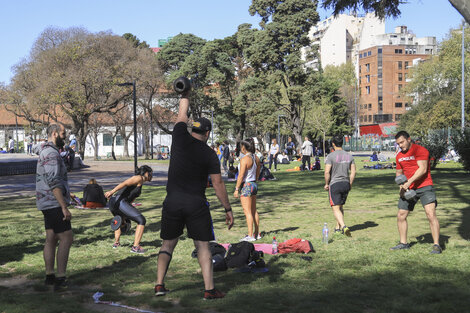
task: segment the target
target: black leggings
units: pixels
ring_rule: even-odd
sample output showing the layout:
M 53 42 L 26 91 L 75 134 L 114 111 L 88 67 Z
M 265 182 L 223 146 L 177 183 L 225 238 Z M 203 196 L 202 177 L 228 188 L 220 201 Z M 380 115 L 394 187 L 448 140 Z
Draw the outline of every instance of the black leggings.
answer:
M 121 200 L 119 204 L 119 208 L 118 209 L 111 212 L 115 215 L 120 215 L 131 220 L 135 222 L 139 225 L 144 225 L 146 224 L 146 220 L 144 216 L 133 206 L 126 201 L 125 200 Z

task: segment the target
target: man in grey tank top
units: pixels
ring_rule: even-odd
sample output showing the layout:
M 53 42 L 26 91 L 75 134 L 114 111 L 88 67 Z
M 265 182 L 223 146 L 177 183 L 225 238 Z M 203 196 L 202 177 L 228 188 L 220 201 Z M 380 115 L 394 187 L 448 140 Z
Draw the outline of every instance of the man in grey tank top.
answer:
M 328 155 L 325 161 L 325 184 L 324 189 L 329 191 L 329 199 L 336 221 L 335 233 L 339 232 L 348 236 L 351 236 L 350 229 L 344 224 L 344 213 L 343 206 L 345 203 L 355 177 L 356 169 L 353 156 L 342 149 L 343 141 L 343 136 L 335 136 L 332 140 L 334 151 Z

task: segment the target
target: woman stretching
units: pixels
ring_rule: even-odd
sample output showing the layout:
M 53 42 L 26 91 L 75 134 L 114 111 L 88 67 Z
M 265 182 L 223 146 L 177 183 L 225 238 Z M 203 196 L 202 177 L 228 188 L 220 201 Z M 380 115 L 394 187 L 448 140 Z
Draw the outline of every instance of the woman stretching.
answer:
M 113 216 L 120 215 L 124 224 L 125 220 L 133 220 L 138 224 L 136 228 L 134 243 L 130 252 L 137 253 L 142 253 L 147 252 L 140 245 L 141 238 L 142 238 L 146 221 L 145 217 L 131 204 L 141 193 L 141 189 L 144 182 L 150 182 L 152 178 L 153 169 L 146 165 L 144 165 L 138 168 L 136 175 L 126 180 L 118 185 L 113 189 L 105 193 L 106 198 L 110 199 L 109 203 L 109 207 Z M 120 246 L 120 242 L 121 228 L 118 228 L 115 232 L 115 241 L 112 248 L 116 248 Z
M 259 158 L 255 154 L 255 147 L 253 139 L 251 138 L 241 142 L 240 155 L 239 173 L 234 194 L 234 198 L 238 198 L 240 195 L 240 200 L 246 219 L 248 230 L 248 235 L 241 239 L 241 241 L 254 241 L 261 238 L 259 231 L 259 215 L 256 208 L 256 197 L 258 188 L 256 181 L 259 176 L 261 167 Z

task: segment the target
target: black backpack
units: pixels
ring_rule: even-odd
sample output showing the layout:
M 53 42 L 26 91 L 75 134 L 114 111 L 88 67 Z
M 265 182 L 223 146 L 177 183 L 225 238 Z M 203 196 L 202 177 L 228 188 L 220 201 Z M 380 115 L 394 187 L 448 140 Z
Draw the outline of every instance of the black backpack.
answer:
M 225 258 L 226 263 L 228 268 L 237 268 L 246 267 L 250 261 L 250 259 L 254 251 L 255 251 L 253 243 L 242 241 L 242 242 L 233 244 L 230 245 Z
M 224 257 L 226 253 L 226 249 L 221 245 L 215 242 L 211 242 L 210 241 L 209 246 L 211 252 L 213 265 L 213 270 L 216 271 L 222 271 L 227 270 L 227 266 Z M 197 258 L 197 249 L 194 249 L 194 250 L 191 255 L 193 258 Z

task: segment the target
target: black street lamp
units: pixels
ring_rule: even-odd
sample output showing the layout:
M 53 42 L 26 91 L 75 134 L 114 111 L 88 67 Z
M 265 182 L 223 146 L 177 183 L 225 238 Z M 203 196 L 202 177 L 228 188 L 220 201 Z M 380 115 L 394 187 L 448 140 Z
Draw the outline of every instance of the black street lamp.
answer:
M 119 84 L 117 85 L 120 86 L 133 86 L 133 114 L 134 134 L 134 163 L 135 173 L 137 173 L 138 166 L 137 159 L 137 131 L 136 110 L 136 85 L 135 80 L 132 82 L 127 82 Z

